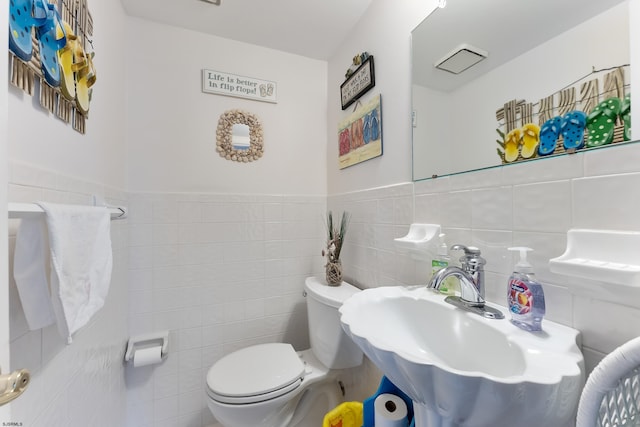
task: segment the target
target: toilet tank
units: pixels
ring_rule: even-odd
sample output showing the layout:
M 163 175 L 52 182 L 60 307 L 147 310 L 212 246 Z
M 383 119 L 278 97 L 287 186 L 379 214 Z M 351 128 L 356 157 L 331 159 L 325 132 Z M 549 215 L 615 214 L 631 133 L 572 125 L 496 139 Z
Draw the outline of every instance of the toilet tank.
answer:
M 362 363 L 363 354 L 359 347 L 344 333 L 340 321 L 339 308 L 346 299 L 361 290 L 343 281 L 340 286 L 328 286 L 316 277 L 310 277 L 305 280 L 305 285 L 311 350 L 321 363 L 331 369 L 343 369 L 358 366 Z

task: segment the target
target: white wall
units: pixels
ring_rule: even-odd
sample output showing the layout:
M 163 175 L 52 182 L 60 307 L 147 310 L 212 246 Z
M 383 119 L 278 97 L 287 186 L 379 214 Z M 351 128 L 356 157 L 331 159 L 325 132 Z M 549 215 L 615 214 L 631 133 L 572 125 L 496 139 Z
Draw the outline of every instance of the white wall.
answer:
M 33 97 L 9 85 L 9 158 L 15 161 L 35 165 L 47 170 L 61 172 L 68 176 L 81 178 L 87 181 L 106 184 L 119 188 L 124 188 L 125 178 L 124 170 L 125 160 L 125 102 L 124 93 L 125 81 L 124 46 L 128 46 L 124 31 L 124 12 L 119 2 L 88 1 L 94 21 L 94 41 L 97 82 L 93 88 L 93 95 L 86 127 L 86 134 L 82 135 L 73 130 L 72 126 L 61 121 L 40 108 L 37 89 Z
M 441 176 L 450 172 L 457 164 L 459 157 L 457 152 L 451 149 L 452 142 L 451 129 L 458 129 L 457 121 L 451 107 L 452 99 L 448 94 L 421 86 L 414 85 L 412 89 L 412 105 L 416 118 L 413 128 L 412 139 L 416 142 L 412 144 L 412 163 L 414 180 L 435 175 Z M 423 142 L 438 141 L 433 144 Z
M 288 194 L 326 194 L 326 179 L 324 142 L 326 138 L 326 63 L 298 56 L 132 18 L 127 25 L 128 43 L 127 55 L 128 77 L 127 83 L 128 147 L 128 184 L 131 191 L 190 192 L 209 191 L 229 193 Z M 225 160 L 216 153 L 216 128 L 219 116 L 226 110 L 237 108 L 251 112 L 261 119 L 264 131 L 264 155 L 260 160 L 245 164 Z M 202 68 L 277 82 L 277 104 L 203 93 L 201 75 Z
M 208 369 L 222 356 L 241 347 L 264 342 L 289 342 L 299 351 L 309 347 L 305 300 L 301 294 L 305 277 L 322 271 L 323 217 L 326 205 L 324 196 L 291 196 L 196 193 L 132 193 L 130 199 L 131 208 L 129 319 L 131 335 L 160 330 L 170 330 L 170 353 L 166 362 L 155 367 L 127 370 L 127 384 L 129 395 L 128 426 L 135 427 L 170 425 L 192 426 L 209 425 L 213 420 L 205 400 L 205 380 Z
M 329 194 L 375 187 L 391 183 L 406 182 L 412 180 L 411 141 L 411 64 L 410 31 L 435 8 L 437 2 L 415 0 L 391 3 L 379 0 L 374 0 L 358 24 L 329 62 L 328 89 L 327 155 L 328 187 Z M 367 50 L 375 59 L 375 87 L 362 97 L 363 103 L 379 92 L 382 96 L 382 121 L 383 155 L 343 170 L 338 169 L 338 123 L 353 111 L 353 105 L 345 111 L 341 110 L 339 86 L 343 83 L 345 72 L 351 63 L 354 55 Z
M 287 341 L 300 350 L 308 346 L 305 303 L 301 293 L 305 277 L 321 270 L 326 186 L 326 174 L 327 66 L 324 62 L 129 17 L 127 21 L 127 128 L 128 188 L 131 192 L 130 327 L 132 335 L 167 328 L 171 334 L 171 354 L 165 363 L 149 370 L 128 370 L 129 425 L 137 427 L 167 425 L 207 425 L 214 421 L 205 403 L 204 382 L 207 370 L 218 358 L 241 346 L 261 342 Z M 264 157 L 247 164 L 225 160 L 217 154 L 215 133 L 219 116 L 228 109 L 243 109 L 260 117 L 264 131 Z M 207 69 L 277 82 L 277 104 L 202 93 L 201 69 Z
M 31 97 L 11 86 L 3 86 L 2 101 L 7 100 L 8 106 L 0 111 L 1 129 L 7 124 L 7 138 L 2 138 L 3 149 L 7 140 L 8 156 L 1 155 L 2 162 L 9 160 L 9 186 L 3 169 L 0 202 L 8 188 L 8 201 L 29 202 L 41 200 L 62 203 L 91 204 L 91 194 L 102 195 L 110 203 L 127 204 L 125 188 L 125 75 L 123 47 L 127 46 L 124 29 L 124 12 L 119 2 L 88 1 L 94 22 L 97 80 L 94 90 L 86 136 L 81 135 L 67 125 L 39 107 L 38 95 Z M 67 346 L 55 326 L 31 332 L 27 328 L 11 272 L 3 269 L 3 292 L 9 296 L 0 300 L 9 305 L 9 310 L 0 310 L 9 321 L 0 321 L 2 327 L 10 328 L 10 348 L 1 344 L 2 358 L 5 351 L 11 351 L 11 366 L 3 364 L 3 370 L 25 368 L 31 371 L 32 381 L 25 393 L 11 405 L 11 416 L 2 417 L 3 421 L 14 421 L 30 427 L 85 426 L 123 426 L 126 409 L 122 357 L 127 337 L 127 285 L 128 235 L 126 222 L 112 223 L 114 267 L 108 301 L 91 323 L 76 334 L 73 344 Z M 18 220 L 3 221 L 2 236 L 9 230 L 9 243 L 3 238 L 2 261 L 11 263 Z M 3 58 L 2 74 L 4 82 L 8 81 Z M 8 277 L 9 291 L 4 287 Z M 3 19 L 8 10 L 5 5 Z

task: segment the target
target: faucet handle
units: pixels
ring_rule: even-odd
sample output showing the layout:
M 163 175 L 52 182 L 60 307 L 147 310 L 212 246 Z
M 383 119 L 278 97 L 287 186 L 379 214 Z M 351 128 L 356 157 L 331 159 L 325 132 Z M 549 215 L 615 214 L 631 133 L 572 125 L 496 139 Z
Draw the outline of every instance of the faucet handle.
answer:
M 464 251 L 464 255 L 459 259 L 463 266 L 464 267 L 472 267 L 476 268 L 486 264 L 486 260 L 481 256 L 481 251 L 479 248 L 472 246 L 467 246 L 460 244 L 455 244 L 449 249 L 454 250 L 460 250 Z
M 479 256 L 481 253 L 480 249 L 476 247 L 470 246 L 468 247 L 464 245 L 460 244 L 456 244 L 452 246 L 451 246 L 450 250 L 463 250 L 465 254 L 465 256 Z

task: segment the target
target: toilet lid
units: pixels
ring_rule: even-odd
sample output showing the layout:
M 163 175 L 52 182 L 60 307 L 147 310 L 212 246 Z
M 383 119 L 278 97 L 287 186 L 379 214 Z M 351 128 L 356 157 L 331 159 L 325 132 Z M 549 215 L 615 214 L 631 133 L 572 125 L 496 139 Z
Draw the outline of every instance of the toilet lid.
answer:
M 231 353 L 221 359 L 212 366 L 207 375 L 207 383 L 210 393 L 216 400 L 232 402 L 239 400 L 247 403 L 255 399 L 248 399 L 255 396 L 260 397 L 258 401 L 279 396 L 295 388 L 300 384 L 305 372 L 304 364 L 291 345 L 284 343 L 271 343 L 251 346 Z M 273 393 L 281 389 L 282 393 Z

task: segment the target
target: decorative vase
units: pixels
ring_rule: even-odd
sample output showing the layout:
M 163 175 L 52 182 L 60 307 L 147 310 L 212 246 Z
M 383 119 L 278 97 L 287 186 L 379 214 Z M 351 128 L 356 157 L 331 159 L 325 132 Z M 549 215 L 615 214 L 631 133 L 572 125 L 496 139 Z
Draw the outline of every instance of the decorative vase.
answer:
M 338 260 L 333 262 L 327 262 L 325 267 L 326 271 L 326 281 L 329 286 L 339 286 L 342 282 L 342 267 L 341 262 L 342 261 Z

